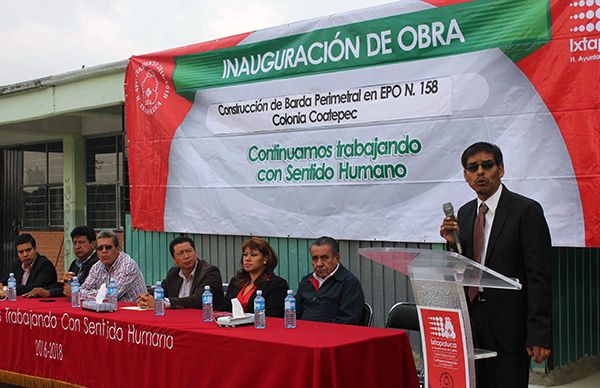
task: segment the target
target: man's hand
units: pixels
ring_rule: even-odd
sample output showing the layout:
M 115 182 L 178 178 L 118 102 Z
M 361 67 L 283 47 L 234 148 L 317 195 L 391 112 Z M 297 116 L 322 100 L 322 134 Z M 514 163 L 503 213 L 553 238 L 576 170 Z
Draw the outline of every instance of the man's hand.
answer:
M 50 295 L 49 291 L 43 288 L 38 287 L 24 294 L 23 293 L 23 297 L 28 298 L 42 297 L 46 298 L 50 297 Z
M 68 297 L 72 296 L 71 295 L 71 288 L 70 283 L 65 282 L 64 284 L 63 282 L 63 294 Z
M 62 281 L 66 283 L 72 281 L 72 280 L 75 275 L 75 273 L 71 272 L 65 272 L 63 275 Z
M 449 217 L 445 217 L 442 224 L 440 228 L 440 236 L 446 240 L 452 248 L 456 247 L 456 242 L 454 238 L 454 230 L 458 234 L 460 231 L 458 222 L 456 220 Z
M 139 295 L 137 299 L 137 303 L 138 307 L 145 309 L 153 309 L 155 306 L 155 298 L 147 293 L 143 294 Z
M 533 346 L 531 347 L 527 347 L 527 351 L 529 356 L 533 357 L 534 362 L 539 364 L 549 358 L 550 354 L 551 354 L 551 350 L 543 347 L 541 346 Z

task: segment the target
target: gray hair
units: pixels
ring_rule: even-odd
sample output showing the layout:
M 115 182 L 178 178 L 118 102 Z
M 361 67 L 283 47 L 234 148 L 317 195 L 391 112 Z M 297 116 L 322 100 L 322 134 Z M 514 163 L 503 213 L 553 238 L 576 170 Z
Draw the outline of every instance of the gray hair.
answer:
M 335 257 L 335 255 L 339 254 L 339 244 L 336 240 L 331 237 L 327 236 L 322 236 L 313 241 L 310 245 L 310 249 L 314 246 L 319 246 L 326 245 L 330 246 L 332 250 L 332 253 Z
M 98 240 L 102 238 L 111 238 L 112 242 L 115 247 L 119 248 L 120 244 L 119 241 L 118 234 L 108 230 L 104 230 L 99 232 L 96 238 L 96 240 Z

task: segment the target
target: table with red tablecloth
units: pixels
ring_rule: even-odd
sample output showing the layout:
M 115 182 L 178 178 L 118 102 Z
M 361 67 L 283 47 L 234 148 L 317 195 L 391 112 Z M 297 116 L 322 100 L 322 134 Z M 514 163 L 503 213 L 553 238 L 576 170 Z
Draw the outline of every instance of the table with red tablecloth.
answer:
M 19 298 L 16 302 L 0 301 L 0 370 L 91 387 L 124 386 L 141 386 L 248 387 L 321 387 L 418 387 L 415 367 L 407 335 L 404 331 L 322 323 L 299 320 L 295 329 L 285 329 L 281 318 L 267 318 L 267 329 L 260 330 L 250 326 L 231 328 L 218 327 L 215 323 L 203 323 L 200 310 L 167 310 L 163 317 L 155 317 L 152 311 L 133 311 L 120 308 L 116 313 L 100 313 L 72 308 L 63 297 L 50 302 Z

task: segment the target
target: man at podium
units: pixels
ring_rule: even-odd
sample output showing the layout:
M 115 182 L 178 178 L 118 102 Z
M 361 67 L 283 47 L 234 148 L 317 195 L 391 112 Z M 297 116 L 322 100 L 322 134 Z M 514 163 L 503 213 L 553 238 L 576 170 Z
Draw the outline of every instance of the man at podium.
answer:
M 551 330 L 551 243 L 549 231 L 541 205 L 533 200 L 512 192 L 500 182 L 505 172 L 501 150 L 494 144 L 479 142 L 468 147 L 463 153 L 461 160 L 466 181 L 478 197 L 464 205 L 458 210 L 458 222 L 451 217 L 444 218 L 440 233 L 452 249 L 456 250 L 455 232 L 457 232 L 463 250 L 462 254 L 510 278 L 518 278 L 523 286 L 521 290 L 481 289 L 474 287 L 467 288 L 467 297 L 475 347 L 497 351 L 497 357 L 476 361 L 477 387 L 528 387 L 530 356 L 538 364 L 550 356 Z

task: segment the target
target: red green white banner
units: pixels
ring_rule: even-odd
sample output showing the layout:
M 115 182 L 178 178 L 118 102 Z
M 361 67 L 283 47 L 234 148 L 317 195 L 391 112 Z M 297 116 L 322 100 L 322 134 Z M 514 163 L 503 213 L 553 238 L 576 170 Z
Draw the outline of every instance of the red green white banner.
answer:
M 600 0 L 559 1 L 553 0 L 406 0 L 377 7 L 301 22 L 132 58 L 126 71 L 126 116 L 133 227 L 146 230 L 218 234 L 311 237 L 326 234 L 342 239 L 429 242 L 441 242 L 438 231 L 444 201 L 461 204 L 475 197 L 464 180 L 459 156 L 467 146 L 479 140 L 497 143 L 504 152 L 505 173 L 503 181 L 509 189 L 538 200 L 544 208 L 555 246 L 600 246 L 600 177 L 600 99 L 596 91 L 600 78 Z

